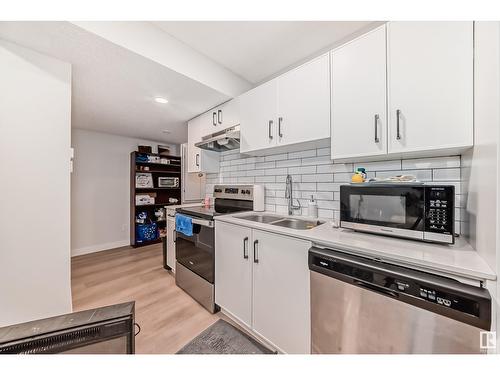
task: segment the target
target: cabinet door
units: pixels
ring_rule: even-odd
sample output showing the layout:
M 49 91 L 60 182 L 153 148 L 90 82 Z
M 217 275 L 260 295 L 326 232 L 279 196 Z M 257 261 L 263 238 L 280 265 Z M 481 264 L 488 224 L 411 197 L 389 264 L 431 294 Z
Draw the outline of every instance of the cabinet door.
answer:
M 217 121 L 219 129 L 224 129 L 240 124 L 239 111 L 239 100 L 240 99 L 236 98 L 228 102 L 217 108 Z
M 217 108 L 213 108 L 213 109 L 201 115 L 202 123 L 200 131 L 200 136 L 203 137 L 211 134 L 216 132 L 222 128 L 219 124 L 218 122 L 217 115 Z
M 206 175 L 200 172 L 196 173 L 187 173 L 182 176 L 183 181 L 183 191 L 182 202 L 201 201 L 205 196 Z
M 333 51 L 331 56 L 332 76 L 332 98 L 331 151 L 332 159 L 382 155 L 387 153 L 386 83 L 386 30 L 383 26 Z
M 273 234 L 254 229 L 252 248 L 255 242 L 255 250 L 253 268 L 253 329 L 260 335 L 264 337 L 285 353 L 310 353 L 310 310 L 308 256 L 308 249 L 312 246 L 310 242 Z
M 215 262 L 215 299 L 217 304 L 227 311 L 245 325 L 251 328 L 252 300 L 252 293 L 251 295 L 252 281 L 251 242 L 252 232 L 250 228 L 233 225 L 217 221 L 215 228 L 215 243 L 216 251 Z
M 277 129 L 276 119 L 277 93 L 277 81 L 274 79 L 243 94 L 239 98 L 241 138 L 241 145 L 240 149 L 241 153 L 260 150 L 272 147 L 276 145 Z
M 212 130 L 207 125 L 207 117 L 203 115 L 191 120 L 188 124 L 188 173 L 204 172 L 207 173 L 217 173 L 219 170 L 219 153 L 212 151 L 203 150 L 195 146 L 196 143 L 201 141 L 202 137 L 209 134 Z
M 389 126 L 389 153 L 433 150 L 472 146 L 473 142 L 473 22 L 392 22 L 388 24 Z
M 330 137 L 330 77 L 329 54 L 325 54 L 277 78 L 278 86 L 278 145 L 288 145 L 323 139 Z
M 175 219 L 173 218 L 167 217 L 167 264 L 172 270 L 175 274 L 175 261 L 176 257 L 175 252 Z
M 194 145 L 201 140 L 200 130 L 201 122 L 201 117 L 198 117 L 188 122 L 188 134 L 187 157 L 187 171 L 191 173 L 200 171 L 201 159 L 201 150 Z

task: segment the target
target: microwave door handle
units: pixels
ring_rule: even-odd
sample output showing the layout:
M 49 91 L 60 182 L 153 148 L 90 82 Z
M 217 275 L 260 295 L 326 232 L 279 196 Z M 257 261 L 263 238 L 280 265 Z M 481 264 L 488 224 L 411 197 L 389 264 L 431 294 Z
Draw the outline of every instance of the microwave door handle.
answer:
M 415 221 L 415 223 L 411 226 L 411 230 L 415 230 L 418 226 L 422 220 L 422 217 L 418 217 Z

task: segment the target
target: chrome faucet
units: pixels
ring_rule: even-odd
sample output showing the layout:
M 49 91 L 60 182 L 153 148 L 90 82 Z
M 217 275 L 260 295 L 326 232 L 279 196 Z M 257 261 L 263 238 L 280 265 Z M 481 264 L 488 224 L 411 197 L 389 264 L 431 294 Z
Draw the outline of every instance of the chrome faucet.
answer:
M 293 203 L 293 197 L 292 180 L 292 176 L 287 174 L 286 181 L 285 198 L 288 199 L 288 215 L 293 215 L 293 210 L 297 210 L 301 209 L 300 202 L 301 201 L 297 200 L 298 204 L 296 207 Z

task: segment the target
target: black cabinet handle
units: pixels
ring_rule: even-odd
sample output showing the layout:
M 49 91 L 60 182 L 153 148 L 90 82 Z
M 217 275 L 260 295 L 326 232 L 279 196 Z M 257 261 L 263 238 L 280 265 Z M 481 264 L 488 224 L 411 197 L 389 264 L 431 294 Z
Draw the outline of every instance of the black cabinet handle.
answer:
M 281 117 L 279 117 L 278 120 L 278 134 L 281 139 L 283 136 L 282 132 L 281 131 L 281 126 L 283 118 Z
M 201 165 L 199 163 L 199 154 L 196 154 L 196 166 L 197 166 Z
M 400 128 L 400 120 L 401 110 L 398 109 L 396 112 L 396 118 L 397 130 L 396 139 L 399 140 L 401 139 Z
M 220 124 L 222 124 L 222 111 L 220 108 L 217 113 L 217 122 Z
M 244 259 L 248 259 L 248 237 L 245 237 L 243 241 L 243 257 Z
M 253 244 L 254 250 L 253 259 L 254 263 L 258 263 L 259 261 L 257 252 L 258 246 L 257 248 L 258 242 L 258 240 L 255 240 Z
M 378 126 L 379 116 L 377 113 L 374 117 L 374 121 L 375 133 L 374 141 L 375 143 L 379 143 L 378 130 Z
M 215 112 L 213 112 L 213 126 L 216 126 L 217 124 L 217 113 Z
M 268 127 L 268 135 L 269 139 L 273 139 L 272 130 L 273 120 L 269 120 Z
M 177 233 L 176 230 L 173 230 L 173 243 L 176 243 L 176 237 Z

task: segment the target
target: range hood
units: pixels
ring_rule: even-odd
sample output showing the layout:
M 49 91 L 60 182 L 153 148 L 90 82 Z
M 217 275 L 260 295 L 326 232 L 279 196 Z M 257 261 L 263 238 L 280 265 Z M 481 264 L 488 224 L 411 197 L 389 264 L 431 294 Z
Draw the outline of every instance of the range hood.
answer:
M 220 131 L 204 137 L 203 136 L 201 141 L 195 144 L 196 147 L 207 150 L 219 152 L 236 149 L 240 148 L 240 126 L 236 124 L 236 126 Z

